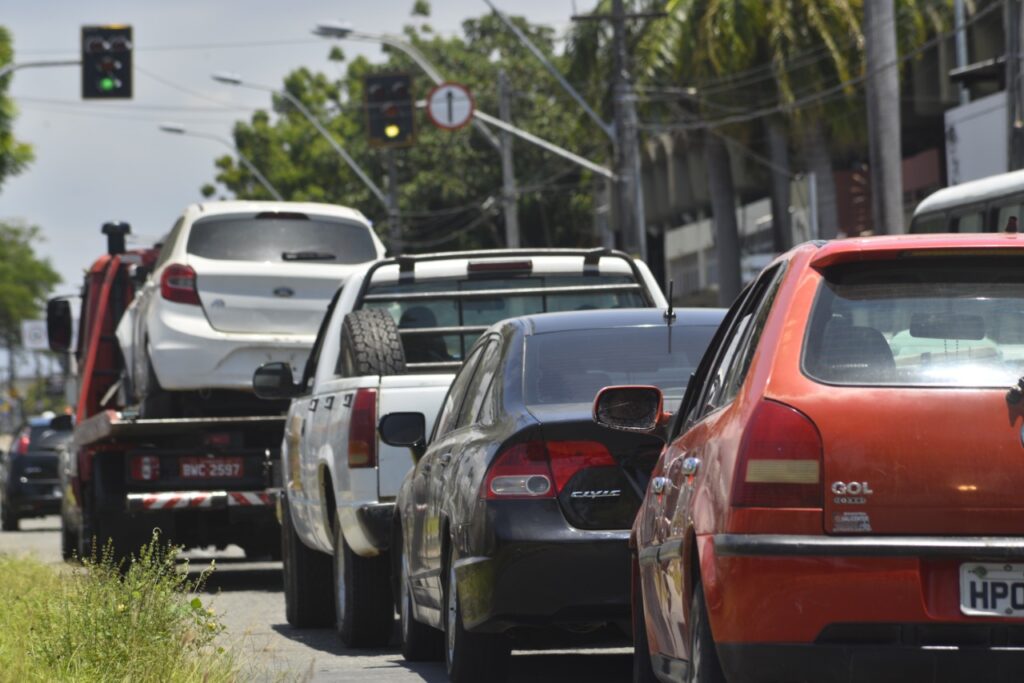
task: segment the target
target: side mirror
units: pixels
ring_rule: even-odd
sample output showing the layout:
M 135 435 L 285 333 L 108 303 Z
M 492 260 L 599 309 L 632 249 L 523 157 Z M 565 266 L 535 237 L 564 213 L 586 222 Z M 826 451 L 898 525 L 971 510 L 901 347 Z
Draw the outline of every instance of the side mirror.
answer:
M 383 442 L 392 446 L 410 448 L 413 452 L 414 460 L 418 461 L 426 450 L 425 419 L 423 413 L 409 412 L 399 412 L 385 415 L 379 420 L 378 431 Z
M 261 365 L 255 372 L 253 376 L 253 386 L 254 392 L 258 398 L 271 400 L 292 398 L 300 395 L 303 389 L 294 382 L 291 366 L 285 362 L 272 362 Z
M 52 351 L 59 352 L 69 352 L 72 347 L 72 314 L 69 300 L 62 298 L 55 298 L 48 301 L 47 306 L 47 329 L 49 346 Z
M 594 421 L 603 426 L 620 431 L 650 433 L 667 424 L 671 414 L 663 412 L 663 394 L 659 388 L 651 386 L 614 386 L 602 389 L 595 398 L 593 417 Z

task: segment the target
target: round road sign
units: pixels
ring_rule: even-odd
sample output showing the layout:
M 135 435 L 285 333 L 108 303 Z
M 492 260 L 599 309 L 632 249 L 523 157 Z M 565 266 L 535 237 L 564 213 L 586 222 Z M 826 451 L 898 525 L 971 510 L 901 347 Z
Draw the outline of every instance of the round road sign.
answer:
M 468 124 L 472 118 L 474 107 L 474 101 L 470 92 L 465 86 L 454 83 L 443 83 L 432 89 L 428 94 L 426 100 L 426 110 L 428 117 L 434 125 L 440 128 L 450 130 L 456 130 Z

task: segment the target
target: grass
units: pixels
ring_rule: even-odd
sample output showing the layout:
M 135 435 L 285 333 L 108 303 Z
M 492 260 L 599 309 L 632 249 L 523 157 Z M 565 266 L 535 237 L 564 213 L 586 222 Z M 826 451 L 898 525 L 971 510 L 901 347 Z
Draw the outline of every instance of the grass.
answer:
M 142 547 L 135 561 L 125 569 L 115 561 L 109 551 L 73 569 L 56 569 L 31 558 L 0 557 L 0 681 L 192 682 L 215 683 L 239 680 L 238 667 L 233 654 L 217 646 L 215 640 L 224 629 L 213 611 L 189 593 L 197 593 L 213 567 L 191 581 L 174 548 L 163 545 L 155 534 L 150 543 Z

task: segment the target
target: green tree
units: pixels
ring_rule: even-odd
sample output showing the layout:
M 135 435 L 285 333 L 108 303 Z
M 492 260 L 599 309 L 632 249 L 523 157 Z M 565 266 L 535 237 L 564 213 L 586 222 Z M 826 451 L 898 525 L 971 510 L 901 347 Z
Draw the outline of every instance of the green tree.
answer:
M 6 94 L 10 83 L 11 75 L 0 78 L 0 188 L 7 178 L 24 171 L 33 158 L 32 149 L 28 144 L 20 142 L 14 139 L 12 131 L 16 110 L 12 101 Z M 13 52 L 10 33 L 5 27 L 0 26 L 0 67 L 13 62 Z
M 414 146 L 396 151 L 399 180 L 399 206 L 403 216 L 403 239 L 410 251 L 502 246 L 501 167 L 497 150 L 471 125 L 455 132 L 436 129 L 422 112 L 417 115 L 418 135 Z M 497 112 L 497 72 L 504 66 L 514 93 L 512 120 L 517 126 L 597 161 L 608 156 L 602 140 L 591 130 L 581 129 L 578 112 L 538 62 L 524 50 L 495 16 L 464 21 L 462 35 L 442 38 L 425 27 L 406 26 L 404 38 L 418 48 L 449 79 L 468 85 L 482 111 Z M 297 111 L 281 98 L 273 98 L 272 112 L 260 111 L 234 128 L 236 146 L 262 171 L 287 199 L 331 202 L 353 206 L 382 225 L 387 216 L 384 207 Z M 589 246 L 597 243 L 592 231 L 592 196 L 598 182 L 591 174 L 537 147 L 515 141 L 515 168 L 519 189 L 519 211 L 523 244 L 535 246 Z M 377 184 L 385 188 L 385 155 L 367 145 L 363 105 L 363 79 L 367 74 L 402 71 L 413 73 L 415 97 L 422 99 L 433 85 L 402 52 L 389 48 L 384 64 L 359 58 L 348 61 L 344 76 L 338 80 L 303 67 L 286 77 L 284 87 L 315 113 Z M 231 156 L 217 159 L 217 181 L 239 197 L 266 198 L 266 194 Z M 517 19 L 518 25 L 558 64 L 564 59 L 554 54 L 554 30 Z
M 9 379 L 12 387 L 15 379 L 15 354 L 19 345 L 21 321 L 37 318 L 45 305 L 47 296 L 60 279 L 47 258 L 39 258 L 32 245 L 42 240 L 38 227 L 7 223 L 0 223 L 0 341 L 7 350 L 9 366 Z

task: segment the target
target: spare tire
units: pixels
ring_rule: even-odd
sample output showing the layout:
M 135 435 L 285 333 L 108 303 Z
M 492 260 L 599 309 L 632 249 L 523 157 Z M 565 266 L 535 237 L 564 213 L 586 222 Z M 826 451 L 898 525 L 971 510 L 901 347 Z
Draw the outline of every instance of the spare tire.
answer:
M 349 312 L 342 323 L 340 351 L 337 370 L 342 376 L 349 377 L 372 375 L 398 375 L 406 372 L 405 356 L 398 328 L 392 316 L 387 311 L 376 309 L 366 309 Z

